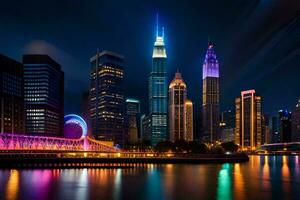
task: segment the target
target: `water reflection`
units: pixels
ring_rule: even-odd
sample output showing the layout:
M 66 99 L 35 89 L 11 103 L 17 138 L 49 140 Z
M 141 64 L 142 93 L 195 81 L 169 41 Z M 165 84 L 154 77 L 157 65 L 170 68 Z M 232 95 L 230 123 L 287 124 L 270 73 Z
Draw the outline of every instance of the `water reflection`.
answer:
M 295 165 L 294 163 L 295 168 L 295 172 L 296 176 L 299 176 L 300 175 L 299 172 L 300 174 L 300 169 L 299 156 L 297 155 L 298 156 L 294 156 L 294 161 Z
M 128 169 L 64 169 L 42 170 L 0 170 L 0 194 L 4 194 L 0 198 L 9 199 L 83 199 L 192 199 L 216 199 L 223 200 L 236 199 L 240 200 L 249 199 L 297 199 L 300 195 L 300 169 L 298 156 L 251 156 L 249 163 L 233 164 L 227 164 L 175 165 L 171 164 L 167 165 L 142 165 L 139 167 Z
M 262 156 L 262 159 L 264 159 L 262 173 L 262 186 L 264 190 L 270 191 L 271 188 L 270 183 L 270 173 L 269 158 L 268 156 Z
M 163 191 L 161 184 L 160 170 L 159 170 L 153 165 L 151 165 L 151 167 L 147 177 L 147 183 L 146 190 L 147 188 L 146 194 L 147 195 L 143 197 L 146 199 L 159 199 L 163 198 L 164 200 L 164 194 L 163 196 L 162 189 Z
M 241 171 L 241 164 L 237 163 L 238 164 L 234 164 L 234 180 L 233 189 L 235 193 L 234 194 L 235 198 L 241 200 L 247 199 L 245 197 L 245 186 L 244 179 L 243 175 Z
M 78 185 L 78 189 L 76 191 L 76 199 L 81 200 L 89 199 L 88 198 L 88 170 L 86 169 L 82 169 L 81 172 L 81 176 L 80 174 Z
M 13 200 L 17 199 L 18 195 L 19 183 L 19 171 L 15 170 L 11 170 L 9 178 L 7 183 L 6 190 L 6 195 L 5 195 L 7 200 Z
M 232 167 L 231 164 L 226 163 L 228 164 L 223 164 L 218 176 L 217 196 L 217 199 L 220 200 L 228 200 L 232 199 L 231 187 L 232 181 L 232 169 L 231 171 Z
M 121 189 L 122 175 L 122 171 L 121 169 L 117 169 L 116 172 L 114 184 L 114 199 L 121 199 Z
M 282 183 L 283 189 L 285 193 L 289 193 L 290 191 L 290 174 L 288 162 L 288 157 L 286 156 L 282 156 L 282 165 L 281 172 L 283 181 Z
M 282 156 L 282 175 L 283 179 L 289 181 L 290 179 L 290 175 L 288 163 L 288 159 L 287 156 Z

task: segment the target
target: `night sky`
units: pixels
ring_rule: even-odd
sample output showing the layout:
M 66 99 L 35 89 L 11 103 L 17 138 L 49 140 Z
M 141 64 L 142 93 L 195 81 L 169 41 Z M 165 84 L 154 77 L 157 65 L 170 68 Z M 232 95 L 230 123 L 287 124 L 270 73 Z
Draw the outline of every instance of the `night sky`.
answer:
M 65 75 L 65 113 L 80 113 L 80 101 L 83 92 L 89 89 L 90 58 L 96 52 L 97 48 L 101 50 L 107 49 L 124 55 L 126 59 L 125 78 L 126 96 L 139 98 L 142 102 L 143 111 L 147 111 L 148 83 L 148 75 L 151 69 L 151 58 L 155 34 L 156 14 L 159 13 L 161 23 L 165 28 L 165 36 L 168 59 L 169 80 L 173 78 L 175 72 L 178 68 L 187 84 L 189 97 L 195 104 L 197 116 L 201 105 L 202 75 L 202 65 L 207 47 L 208 37 L 214 43 L 221 70 L 221 110 L 234 108 L 234 98 L 239 95 L 241 90 L 254 88 L 263 98 L 263 111 L 270 114 L 276 113 L 278 109 L 292 109 L 300 95 L 300 0 L 243 0 L 177 1 L 127 1 L 123 0 L 117 1 L 109 0 L 105 1 L 55 0 L 31 1 L 10 0 L 0 2 L 0 53 L 21 61 L 22 53 L 44 53 L 48 54 L 61 64 Z

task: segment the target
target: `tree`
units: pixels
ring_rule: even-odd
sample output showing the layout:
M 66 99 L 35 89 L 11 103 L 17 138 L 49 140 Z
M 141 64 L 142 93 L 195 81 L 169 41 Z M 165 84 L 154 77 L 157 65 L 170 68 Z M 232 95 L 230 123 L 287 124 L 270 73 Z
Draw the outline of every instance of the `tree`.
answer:
M 190 147 L 188 142 L 184 140 L 176 140 L 174 143 L 175 148 L 176 152 L 184 152 L 184 151 L 188 152 L 190 151 Z
M 190 142 L 189 141 L 190 152 L 193 153 L 207 153 L 209 150 L 206 144 L 194 141 Z
M 158 152 L 162 152 L 175 151 L 175 147 L 174 143 L 173 143 L 170 141 L 161 141 L 163 142 L 159 142 L 155 147 L 155 150 Z
M 238 149 L 238 145 L 233 142 L 225 142 L 221 144 L 222 148 L 226 151 L 232 152 L 236 152 Z

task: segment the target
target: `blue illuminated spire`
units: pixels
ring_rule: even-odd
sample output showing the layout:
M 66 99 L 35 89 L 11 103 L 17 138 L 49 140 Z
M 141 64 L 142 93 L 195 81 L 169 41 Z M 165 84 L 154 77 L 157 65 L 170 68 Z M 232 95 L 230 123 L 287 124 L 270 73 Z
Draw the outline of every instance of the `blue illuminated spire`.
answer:
M 156 37 L 154 45 L 153 54 L 153 58 L 165 58 L 167 57 L 165 48 L 164 39 L 164 27 L 161 27 L 161 36 L 159 33 L 159 16 L 157 13 L 156 20 Z
M 164 39 L 164 27 L 161 27 L 161 37 L 159 34 L 159 16 L 157 13 L 156 18 L 156 38 L 160 38 Z
M 158 37 L 158 27 L 159 19 L 159 15 L 157 13 L 156 18 L 156 37 Z

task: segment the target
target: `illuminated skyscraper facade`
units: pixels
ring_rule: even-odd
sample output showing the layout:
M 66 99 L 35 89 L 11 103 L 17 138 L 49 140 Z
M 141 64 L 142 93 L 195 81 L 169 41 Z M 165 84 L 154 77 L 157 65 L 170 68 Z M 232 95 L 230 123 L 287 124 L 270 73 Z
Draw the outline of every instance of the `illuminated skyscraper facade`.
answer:
M 300 98 L 299 98 L 297 103 L 295 107 L 294 108 L 292 115 L 292 141 L 295 142 L 300 142 Z
M 169 131 L 170 141 L 180 140 L 184 140 L 186 139 L 185 134 L 185 103 L 187 96 L 187 90 L 186 85 L 180 73 L 178 72 L 177 71 L 174 78 L 169 85 Z
M 261 137 L 262 129 L 261 120 L 262 122 L 261 115 L 261 97 L 256 95 L 254 90 L 248 90 L 246 91 L 242 91 L 240 97 L 236 98 L 235 102 L 236 108 L 236 119 L 235 138 L 235 142 L 240 145 L 242 149 L 254 149 L 261 145 L 261 141 L 262 141 Z
M 90 117 L 92 129 L 92 133 L 95 138 L 101 140 L 111 140 L 115 142 L 115 144 L 124 145 L 125 127 L 125 104 L 123 83 L 124 79 L 124 56 L 108 51 L 103 51 L 98 53 L 90 59 L 91 67 L 91 74 L 90 78 L 91 82 L 90 89 Z
M 168 111 L 167 104 L 168 104 L 167 99 L 168 92 L 167 89 L 167 57 L 166 50 L 164 42 L 164 33 L 160 37 L 157 31 L 152 57 L 152 70 L 149 77 L 149 115 L 151 119 L 151 144 L 155 145 L 159 142 L 167 139 L 167 109 Z
M 194 133 L 193 118 L 193 104 L 191 100 L 186 99 L 184 105 L 184 113 L 185 111 L 184 118 L 184 132 L 185 140 L 188 141 L 193 141 L 194 137 Z
M 202 125 L 203 129 L 202 136 L 202 140 L 207 141 L 214 141 L 220 139 L 219 130 L 219 98 L 220 94 L 219 87 L 219 65 L 213 45 L 209 44 L 204 61 L 203 68 L 203 73 L 202 80 L 203 78 L 202 112 Z
M 64 73 L 61 69 L 61 66 L 55 61 L 47 55 L 42 55 L 30 54 L 28 55 L 23 55 L 24 77 L 24 95 L 26 118 L 26 133 L 31 135 L 54 136 L 63 137 L 64 110 Z
M 24 124 L 25 126 L 24 117 L 24 107 L 23 84 L 23 65 L 16 61 L 3 55 L 0 55 L 0 133 L 24 133 Z

